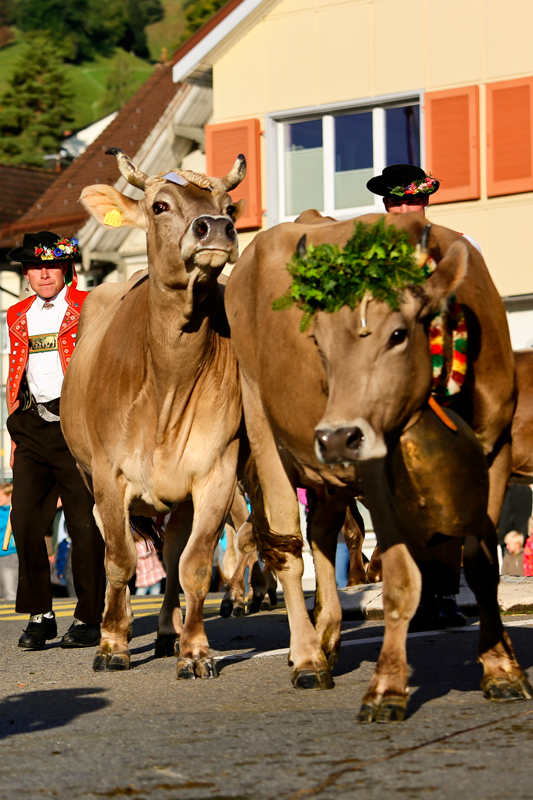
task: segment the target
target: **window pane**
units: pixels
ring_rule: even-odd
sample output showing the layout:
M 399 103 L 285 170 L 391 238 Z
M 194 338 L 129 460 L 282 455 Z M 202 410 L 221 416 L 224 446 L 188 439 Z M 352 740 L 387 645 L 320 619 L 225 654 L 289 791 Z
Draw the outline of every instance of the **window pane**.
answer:
M 372 112 L 358 114 L 339 116 L 335 118 L 335 209 L 349 208 L 374 204 L 374 195 L 366 189 L 366 183 L 373 175 L 373 145 Z
M 419 105 L 410 105 L 397 108 L 386 109 L 386 165 L 399 163 L 410 164 L 420 166 L 420 144 Z
M 323 212 L 323 158 L 322 119 L 285 125 L 285 151 L 284 155 L 285 171 L 285 200 L 287 217 L 296 215 L 311 207 Z

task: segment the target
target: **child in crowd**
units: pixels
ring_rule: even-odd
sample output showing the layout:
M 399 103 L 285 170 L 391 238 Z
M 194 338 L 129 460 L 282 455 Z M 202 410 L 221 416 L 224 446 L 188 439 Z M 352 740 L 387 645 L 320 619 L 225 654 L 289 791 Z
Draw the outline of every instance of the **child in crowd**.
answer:
M 165 571 L 152 542 L 136 539 L 135 543 L 138 555 L 138 559 L 136 573 L 136 595 L 157 595 L 161 593 L 161 581 L 166 575 Z
M 524 573 L 523 571 L 524 576 L 533 576 L 533 517 L 530 517 L 528 523 L 528 537 L 525 544 L 523 557 Z
M 504 556 L 502 567 L 502 575 L 515 576 L 524 576 L 524 535 L 516 531 L 512 531 L 505 534 L 504 541 L 507 551 Z

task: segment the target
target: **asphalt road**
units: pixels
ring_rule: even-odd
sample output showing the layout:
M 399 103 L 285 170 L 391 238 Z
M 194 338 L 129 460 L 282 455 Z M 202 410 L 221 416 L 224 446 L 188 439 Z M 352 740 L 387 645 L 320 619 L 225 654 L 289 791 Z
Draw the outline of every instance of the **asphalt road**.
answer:
M 42 652 L 23 651 L 16 646 L 25 618 L 14 618 L 13 607 L 0 604 L 0 637 L 2 642 L 0 725 L 0 798 L 66 798 L 78 800 L 120 797 L 160 800 L 304 800 L 308 798 L 430 798 L 532 799 L 533 701 L 491 705 L 478 690 L 482 671 L 476 661 L 476 620 L 466 630 L 412 635 L 408 645 L 411 693 L 408 720 L 397 726 L 357 726 L 355 716 L 378 654 L 383 627 L 379 622 L 344 622 L 344 641 L 332 691 L 308 692 L 292 689 L 287 661 L 288 625 L 284 608 L 242 619 L 222 619 L 216 615 L 216 600 L 206 611 L 206 625 L 214 653 L 219 657 L 220 678 L 212 681 L 176 682 L 174 659 L 152 659 L 159 599 L 137 598 L 131 672 L 95 674 L 90 670 L 94 649 L 62 651 L 57 640 Z M 519 660 L 533 678 L 533 617 L 507 618 Z M 60 636 L 68 628 L 72 606 L 60 600 L 56 606 Z

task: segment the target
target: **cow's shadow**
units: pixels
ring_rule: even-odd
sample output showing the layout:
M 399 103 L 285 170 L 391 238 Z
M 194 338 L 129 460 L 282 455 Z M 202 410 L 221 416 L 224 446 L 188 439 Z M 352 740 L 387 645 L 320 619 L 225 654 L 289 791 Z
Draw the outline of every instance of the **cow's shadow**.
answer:
M 0 703 L 0 740 L 22 734 L 48 730 L 65 726 L 80 716 L 100 711 L 111 703 L 103 695 L 106 689 L 94 687 L 67 689 L 50 689 L 31 691 L 5 697 Z

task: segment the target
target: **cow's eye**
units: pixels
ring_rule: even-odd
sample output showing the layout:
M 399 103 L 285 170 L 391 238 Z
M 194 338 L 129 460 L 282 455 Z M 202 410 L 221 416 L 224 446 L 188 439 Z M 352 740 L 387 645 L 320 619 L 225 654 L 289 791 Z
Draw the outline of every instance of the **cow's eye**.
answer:
M 167 203 L 163 202 L 155 202 L 152 207 L 155 214 L 158 215 L 164 212 L 169 210 L 169 206 Z
M 227 208 L 226 213 L 233 219 L 235 219 L 235 214 L 236 216 L 237 209 L 235 205 L 229 205 Z
M 393 331 L 389 338 L 388 344 L 389 348 L 402 344 L 406 340 L 407 336 L 407 329 L 404 328 Z

